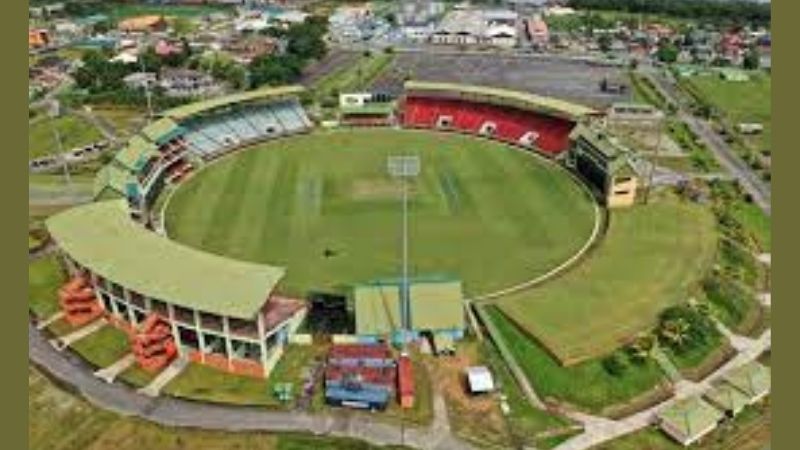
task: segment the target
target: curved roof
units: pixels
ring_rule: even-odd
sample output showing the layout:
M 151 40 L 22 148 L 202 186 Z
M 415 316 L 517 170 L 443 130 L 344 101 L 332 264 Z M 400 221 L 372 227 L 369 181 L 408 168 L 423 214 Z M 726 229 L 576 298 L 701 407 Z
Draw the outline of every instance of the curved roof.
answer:
M 108 200 L 72 208 L 49 218 L 46 223 L 48 230 L 61 249 L 76 261 L 104 278 L 144 295 L 184 307 L 242 319 L 253 319 L 285 273 L 284 268 L 233 260 L 185 246 L 145 229 L 130 218 L 125 200 Z
M 264 98 L 288 96 L 298 95 L 306 90 L 301 86 L 282 86 L 280 87 L 265 87 L 250 91 L 242 92 L 220 97 L 216 97 L 203 101 L 192 103 L 174 108 L 163 112 L 161 115 L 165 117 L 169 117 L 179 121 L 187 118 L 193 115 L 220 107 L 227 106 L 233 104 L 257 100 Z
M 492 87 L 459 84 L 442 82 L 414 81 L 407 81 L 404 86 L 406 92 L 410 91 L 452 94 L 468 99 L 472 99 L 510 105 L 576 121 L 585 116 L 599 114 L 599 111 L 589 107 L 554 98 L 524 92 Z

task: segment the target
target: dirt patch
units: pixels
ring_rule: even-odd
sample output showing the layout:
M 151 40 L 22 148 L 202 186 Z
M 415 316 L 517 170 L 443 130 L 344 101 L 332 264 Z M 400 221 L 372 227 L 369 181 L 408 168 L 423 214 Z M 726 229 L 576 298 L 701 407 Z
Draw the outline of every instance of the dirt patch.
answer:
M 459 345 L 456 355 L 445 357 L 425 357 L 425 363 L 428 368 L 434 388 L 441 392 L 446 400 L 450 425 L 454 432 L 472 440 L 505 443 L 508 435 L 505 421 L 500 410 L 498 394 L 486 394 L 478 396 L 473 396 L 468 393 L 464 372 L 467 367 L 482 364 L 478 355 L 478 348 L 476 343 L 465 343 Z
M 399 181 L 384 179 L 361 179 L 353 181 L 351 191 L 351 199 L 356 200 L 368 201 L 371 200 L 393 200 L 402 198 L 402 185 Z M 413 196 L 416 190 L 413 185 L 408 185 L 409 196 Z

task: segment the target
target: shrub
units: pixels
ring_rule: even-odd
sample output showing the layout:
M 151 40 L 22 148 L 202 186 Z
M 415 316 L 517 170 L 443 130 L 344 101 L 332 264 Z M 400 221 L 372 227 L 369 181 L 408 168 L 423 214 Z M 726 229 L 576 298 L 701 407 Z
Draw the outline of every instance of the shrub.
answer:
M 609 374 L 615 377 L 620 377 L 624 374 L 627 369 L 625 362 L 619 356 L 617 353 L 612 353 L 612 354 L 604 358 L 601 363 L 605 371 Z

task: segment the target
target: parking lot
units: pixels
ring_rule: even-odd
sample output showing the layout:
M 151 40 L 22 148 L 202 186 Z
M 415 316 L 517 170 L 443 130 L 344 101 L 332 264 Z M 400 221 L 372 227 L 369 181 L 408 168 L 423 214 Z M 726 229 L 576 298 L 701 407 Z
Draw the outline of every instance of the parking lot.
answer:
M 602 92 L 599 86 L 604 77 L 627 80 L 623 68 L 605 66 L 590 62 L 532 55 L 503 55 L 459 53 L 404 52 L 397 55 L 392 65 L 372 84 L 371 89 L 398 94 L 402 91 L 403 80 L 409 78 L 416 80 L 450 82 L 491 86 L 531 92 L 536 94 L 556 97 L 595 107 L 605 107 L 613 102 L 631 100 L 630 90 L 624 94 L 613 94 Z

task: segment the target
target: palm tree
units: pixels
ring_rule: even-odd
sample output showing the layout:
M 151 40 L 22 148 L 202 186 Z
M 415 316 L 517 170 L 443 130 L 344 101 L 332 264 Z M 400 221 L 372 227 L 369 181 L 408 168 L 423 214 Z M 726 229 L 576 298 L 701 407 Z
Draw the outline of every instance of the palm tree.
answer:
M 660 335 L 669 343 L 677 347 L 681 347 L 685 343 L 689 336 L 690 324 L 683 318 L 675 318 L 663 322 L 660 328 Z
M 644 361 L 651 357 L 653 349 L 655 348 L 656 341 L 655 336 L 649 333 L 639 335 L 633 343 L 628 347 L 634 360 L 640 361 Z

